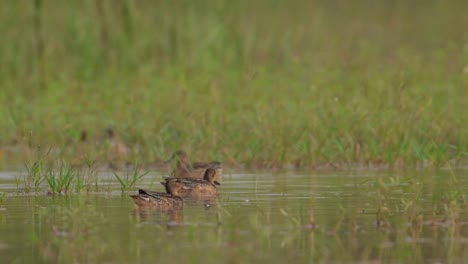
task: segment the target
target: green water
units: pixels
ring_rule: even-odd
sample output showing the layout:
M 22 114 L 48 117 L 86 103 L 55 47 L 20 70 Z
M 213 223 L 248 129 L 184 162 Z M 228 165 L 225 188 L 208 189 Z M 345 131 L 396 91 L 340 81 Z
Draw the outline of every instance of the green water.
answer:
M 183 211 L 169 213 L 136 210 L 128 194 L 121 195 L 120 187 L 111 174 L 101 173 L 98 183 L 89 193 L 48 196 L 45 189 L 35 193 L 21 192 L 21 173 L 0 173 L 0 257 L 3 263 L 140 263 L 144 262 L 161 263 L 316 263 L 324 262 L 372 263 L 463 263 L 468 261 L 468 216 L 467 212 L 468 174 L 466 170 L 452 171 L 447 170 L 431 171 L 383 172 L 357 170 L 344 172 L 297 172 L 225 173 L 217 202 L 208 206 L 202 203 L 187 202 Z M 144 177 L 138 186 L 162 190 L 157 182 L 165 173 L 153 172 Z M 315 229 L 309 222 L 313 211 Z

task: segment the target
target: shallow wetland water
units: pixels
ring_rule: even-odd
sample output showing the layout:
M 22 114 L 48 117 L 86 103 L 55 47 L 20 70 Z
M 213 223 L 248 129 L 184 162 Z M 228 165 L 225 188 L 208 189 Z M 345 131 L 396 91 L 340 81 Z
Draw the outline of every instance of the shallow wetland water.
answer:
M 340 263 L 468 263 L 468 217 L 466 203 L 468 188 L 468 170 L 440 170 L 393 172 L 352 170 L 345 172 L 313 172 L 301 171 L 240 173 L 225 171 L 218 199 L 212 203 L 187 202 L 183 211 L 173 212 L 137 211 L 128 195 L 134 190 L 121 193 L 119 184 L 111 173 L 100 173 L 97 185 L 89 188 L 89 193 L 62 195 L 46 195 L 46 189 L 27 193 L 21 191 L 24 172 L 0 173 L 0 255 L 3 263 L 40 263 L 44 262 L 75 263 L 140 263 L 148 261 L 155 263 Z M 136 186 L 162 191 L 161 180 L 165 172 L 150 172 Z

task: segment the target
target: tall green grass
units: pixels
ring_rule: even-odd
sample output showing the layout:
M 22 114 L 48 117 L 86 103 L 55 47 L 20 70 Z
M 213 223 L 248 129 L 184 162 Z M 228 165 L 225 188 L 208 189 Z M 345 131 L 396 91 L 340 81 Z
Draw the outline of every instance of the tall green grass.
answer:
M 457 0 L 446 3 L 434 0 L 423 3 L 400 1 L 253 1 L 63 1 L 40 0 L 36 5 L 29 1 L 11 1 L 0 4 L 0 30 L 3 39 L 0 43 L 0 111 L 1 147 L 0 164 L 4 165 L 14 157 L 27 155 L 28 151 L 17 152 L 12 146 L 58 146 L 64 159 L 73 160 L 76 156 L 79 133 L 85 128 L 91 136 L 99 137 L 108 126 L 114 127 L 131 149 L 129 160 L 141 159 L 145 164 L 161 160 L 178 148 L 184 148 L 199 159 L 219 159 L 231 165 L 281 166 L 287 164 L 306 166 L 332 163 L 351 166 L 358 164 L 421 165 L 452 165 L 467 161 L 467 118 L 468 56 L 465 11 L 468 7 L 467 1 Z M 111 159 L 109 152 L 99 152 L 101 159 Z

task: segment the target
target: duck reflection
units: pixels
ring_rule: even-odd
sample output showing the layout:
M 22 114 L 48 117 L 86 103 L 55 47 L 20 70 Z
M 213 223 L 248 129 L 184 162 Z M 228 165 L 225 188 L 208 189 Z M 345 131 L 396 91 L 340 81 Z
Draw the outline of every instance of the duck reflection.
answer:
M 208 209 L 217 207 L 217 198 L 215 197 L 201 197 L 203 196 L 199 197 L 186 198 L 184 201 L 186 205 L 198 206 L 202 206 Z
M 151 208 L 135 208 L 134 213 L 135 217 L 136 217 L 140 224 L 148 224 L 165 225 L 169 228 L 182 226 L 184 222 L 184 217 L 183 210 L 159 210 Z

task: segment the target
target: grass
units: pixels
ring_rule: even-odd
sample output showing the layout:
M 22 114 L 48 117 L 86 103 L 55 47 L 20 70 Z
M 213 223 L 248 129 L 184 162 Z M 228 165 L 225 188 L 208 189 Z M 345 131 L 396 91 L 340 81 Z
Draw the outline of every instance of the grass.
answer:
M 466 198 L 463 194 L 463 186 L 456 185 L 457 177 L 448 175 L 438 180 L 433 179 L 433 176 L 426 176 L 402 177 L 398 176 L 386 177 L 383 179 L 376 179 L 376 184 L 369 187 L 368 192 L 375 192 L 377 196 L 377 206 L 375 215 L 377 227 L 387 228 L 391 226 L 400 228 L 411 223 L 414 227 L 429 223 L 434 226 L 457 227 L 463 225 L 464 219 L 464 213 L 468 204 Z M 444 192 L 434 191 L 440 186 L 445 186 L 446 190 Z M 400 196 L 398 200 L 394 198 Z
M 40 188 L 42 183 L 45 179 L 43 176 L 43 168 L 42 161 L 38 158 L 32 165 L 28 165 L 26 162 L 25 165 L 27 173 L 25 177 L 24 175 L 23 182 L 24 190 L 25 192 L 36 191 Z M 20 186 L 20 184 L 18 180 L 17 181 L 17 185 Z
M 25 167 L 26 171 L 22 179 L 18 178 L 16 180 L 18 191 L 26 193 L 42 191 L 46 182 L 49 194 L 66 194 L 72 191 L 79 193 L 83 191 L 89 192 L 94 182 L 96 191 L 98 190 L 97 184 L 98 186 L 97 171 L 94 162 L 87 158 L 85 158 L 86 165 L 77 167 L 58 159 L 54 153 L 49 149 L 43 156 L 40 152 L 36 154 L 36 160 L 32 162 L 25 162 Z
M 85 129 L 97 143 L 107 127 L 113 126 L 130 149 L 126 157 L 116 157 L 114 151 L 88 144 L 87 153 L 95 153 L 101 163 L 115 159 L 142 160 L 143 164 L 158 162 L 178 148 L 183 148 L 200 159 L 216 159 L 232 166 L 242 165 L 266 167 L 295 166 L 317 166 L 332 163 L 338 166 L 383 165 L 392 167 L 457 165 L 466 164 L 468 123 L 465 107 L 467 99 L 468 60 L 465 11 L 468 7 L 466 1 L 456 0 L 446 4 L 431 0 L 421 7 L 418 3 L 377 1 L 370 4 L 366 1 L 295 1 L 289 2 L 253 1 L 190 1 L 174 3 L 123 0 L 116 4 L 90 0 L 58 3 L 43 0 L 35 2 L 13 1 L 1 4 L 0 29 L 5 40 L 0 43 L 1 68 L 0 73 L 0 167 L 26 160 L 37 146 L 52 146 L 58 149 L 64 160 L 72 163 L 80 153 L 79 132 Z
M 77 170 L 75 170 L 69 166 L 65 165 L 62 165 L 57 172 L 52 169 L 48 169 L 47 173 L 44 176 L 49 186 L 51 193 L 56 194 L 60 194 L 68 192 L 69 189 L 73 180 L 78 178 L 79 174 Z M 82 186 L 81 180 L 79 180 L 77 186 Z
M 122 193 L 129 189 L 130 188 L 134 187 L 137 182 L 147 174 L 149 173 L 149 171 L 143 172 L 145 173 L 140 173 L 140 167 L 138 163 L 139 162 L 137 162 L 132 172 L 134 173 L 130 174 L 125 174 L 125 176 L 119 176 L 114 170 L 113 173 L 114 175 L 117 180 L 120 184 Z

